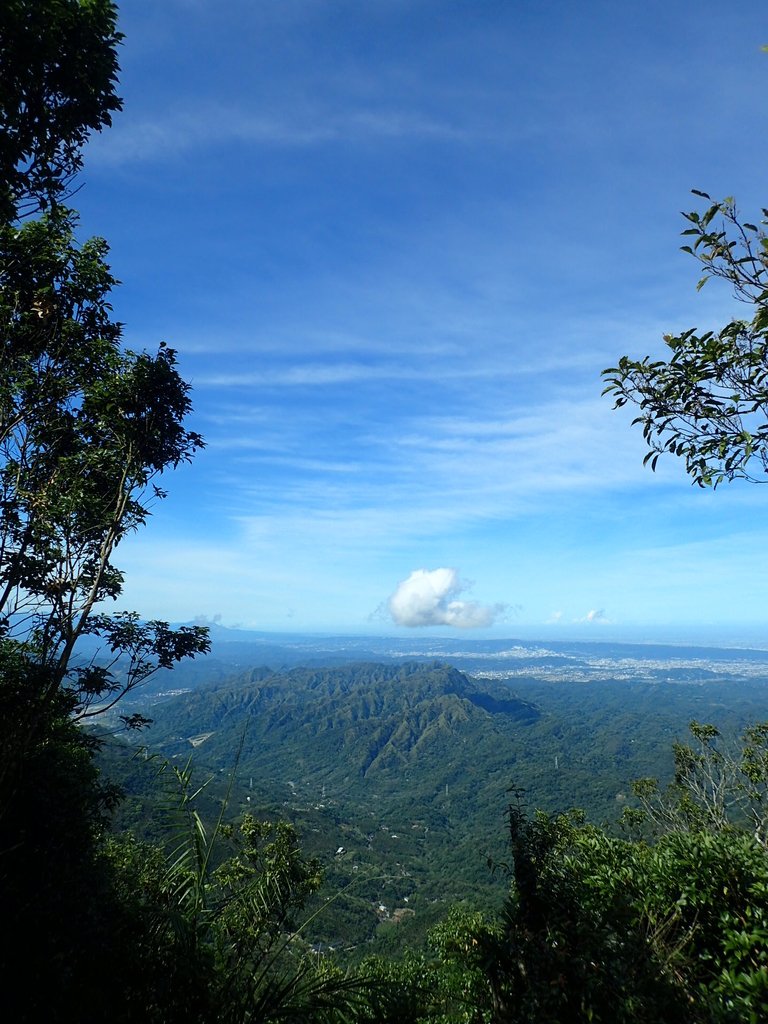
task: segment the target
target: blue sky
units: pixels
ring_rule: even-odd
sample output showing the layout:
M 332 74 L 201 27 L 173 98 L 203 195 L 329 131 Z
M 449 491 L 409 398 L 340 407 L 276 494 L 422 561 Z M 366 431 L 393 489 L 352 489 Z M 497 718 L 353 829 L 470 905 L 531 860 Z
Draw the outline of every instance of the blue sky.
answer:
M 113 302 L 131 348 L 172 344 L 194 389 L 192 426 L 208 439 L 205 452 L 166 481 L 170 494 L 144 531 L 124 544 L 118 561 L 127 573 L 124 606 L 176 621 L 202 616 L 265 630 L 406 631 L 391 618 L 473 626 L 478 635 L 610 635 L 677 630 L 761 630 L 768 610 L 768 492 L 743 484 L 705 492 L 691 486 L 679 465 L 663 459 L 655 475 L 642 468 L 642 438 L 601 394 L 600 371 L 624 354 L 660 353 L 665 331 L 722 325 L 736 310 L 728 290 L 713 283 L 696 294 L 697 266 L 679 251 L 680 211 L 693 208 L 692 187 L 735 197 L 749 220 L 768 202 L 766 108 L 768 13 L 763 2 L 543 0 L 164 0 L 121 4 L 123 114 L 88 147 L 79 206 L 84 233 L 107 237 L 120 287 Z

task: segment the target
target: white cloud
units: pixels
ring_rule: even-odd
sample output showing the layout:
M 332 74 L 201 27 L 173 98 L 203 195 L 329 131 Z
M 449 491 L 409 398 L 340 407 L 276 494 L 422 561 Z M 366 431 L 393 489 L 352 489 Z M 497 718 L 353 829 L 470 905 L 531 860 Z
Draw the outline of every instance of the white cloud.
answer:
M 400 582 L 388 602 L 389 611 L 395 623 L 400 626 L 417 627 L 444 625 L 460 628 L 474 628 L 491 626 L 504 607 L 498 604 L 491 606 L 459 599 L 459 595 L 467 589 L 468 585 L 460 579 L 455 569 L 442 567 L 434 570 L 420 569 L 413 571 L 408 578 Z
M 591 609 L 586 615 L 573 621 L 584 623 L 600 623 L 609 624 L 610 622 L 603 609 Z

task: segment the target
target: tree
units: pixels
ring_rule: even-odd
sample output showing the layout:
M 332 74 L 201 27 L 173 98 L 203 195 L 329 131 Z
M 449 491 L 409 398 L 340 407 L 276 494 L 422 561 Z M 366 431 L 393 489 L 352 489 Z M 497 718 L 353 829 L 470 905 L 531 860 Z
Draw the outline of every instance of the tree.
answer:
M 319 888 L 321 878 L 319 862 L 303 857 L 295 828 L 286 822 L 263 822 L 246 813 L 233 825 L 223 824 L 230 791 L 206 824 L 200 799 L 212 779 L 198 783 L 189 760 L 183 769 L 162 764 L 158 780 L 170 780 L 169 801 L 160 809 L 171 837 L 165 847 L 139 841 L 132 835 L 111 837 L 107 844 L 107 858 L 116 870 L 123 914 L 114 921 L 122 929 L 117 941 L 125 948 L 124 1004 L 128 1019 L 149 1022 L 221 1021 L 225 1024 L 241 1024 L 246 1021 L 345 1024 L 358 1001 L 362 980 L 320 962 L 302 938 L 304 902 Z
M 498 922 L 474 921 L 464 933 L 455 927 L 451 955 L 458 960 L 473 991 L 479 1019 L 495 1024 L 533 1024 L 541 1021 L 626 1022 L 706 1024 L 764 1020 L 768 1011 L 768 863 L 763 846 L 751 835 L 736 828 L 678 830 L 661 836 L 655 844 L 616 838 L 572 815 L 551 818 L 540 813 L 530 818 L 517 803 L 510 810 L 510 894 Z
M 157 477 L 191 458 L 204 442 L 183 424 L 190 410 L 189 387 L 177 372 L 175 351 L 162 343 L 156 353 L 128 351 L 121 346 L 122 325 L 112 319 L 109 297 L 116 282 L 106 261 L 108 246 L 102 239 L 76 241 L 77 216 L 62 203 L 82 162 L 82 147 L 90 132 L 109 124 L 122 103 L 116 94 L 118 32 L 116 7 L 108 0 L 8 0 L 0 14 L 0 639 L 21 641 L 39 684 L 38 700 L 25 706 L 30 729 L 61 690 L 67 692 L 70 713 L 82 717 L 114 701 L 158 667 L 169 667 L 181 658 L 208 650 L 207 632 L 195 627 L 173 631 L 164 622 L 141 623 L 135 613 L 95 614 L 104 601 L 118 598 L 124 578 L 112 561 L 115 548 L 128 533 L 145 524 L 153 503 L 165 496 Z M 77 643 L 88 634 L 100 637 L 107 662 L 72 663 Z M 19 219 L 36 210 L 44 211 L 37 221 Z
M 622 818 L 624 827 L 650 832 L 654 836 L 680 832 L 703 831 L 715 833 L 742 830 L 747 832 L 764 848 L 768 849 L 768 721 L 746 727 L 741 737 L 740 750 L 724 741 L 720 731 L 713 725 L 694 721 L 689 724 L 692 742 L 673 743 L 674 781 L 662 791 L 657 778 L 644 778 L 633 781 L 632 788 L 640 806 L 625 808 Z
M 0 898 L 10 936 L 0 959 L 6 1004 L 15 1019 L 104 1019 L 115 1002 L 106 980 L 93 981 L 93 964 L 108 959 L 114 891 L 104 870 L 100 839 L 114 791 L 100 782 L 92 758 L 95 740 L 75 723 L 114 701 L 157 669 L 208 649 L 207 631 L 194 627 L 174 631 L 164 622 L 142 622 L 136 613 L 106 614 L 102 604 L 121 595 L 123 576 L 112 560 L 119 541 L 146 522 L 153 502 L 165 496 L 157 478 L 192 457 L 203 440 L 184 425 L 190 409 L 189 388 L 177 371 L 174 351 L 162 344 L 156 353 L 127 351 L 121 344 L 121 325 L 112 319 L 109 297 L 115 281 L 106 262 L 107 246 L 103 240 L 76 241 L 77 217 L 64 206 L 82 162 L 82 147 L 90 132 L 104 127 L 121 104 L 114 91 L 117 68 L 116 8 L 107 0 L 8 0 L 0 6 Z M 77 648 L 86 635 L 101 644 L 100 656 L 86 658 Z M 104 993 L 105 1005 L 81 1006 L 84 987 Z
M 472 957 L 486 976 L 491 995 L 493 1024 L 520 1024 L 544 1020 L 635 1022 L 685 1021 L 684 997 L 675 987 L 664 968 L 664 959 L 651 942 L 632 899 L 635 869 L 628 846 L 611 840 L 601 829 L 584 824 L 580 813 L 551 818 L 539 812 L 531 817 L 524 811 L 520 792 L 509 810 L 511 865 L 503 866 L 510 876 L 511 890 L 498 925 L 478 931 Z
M 100 605 L 121 595 L 123 576 L 112 560 L 117 544 L 146 521 L 153 503 L 164 496 L 157 477 L 191 458 L 204 442 L 183 424 L 191 408 L 188 386 L 176 369 L 175 351 L 162 343 L 156 353 L 128 351 L 121 346 L 121 324 L 111 319 L 110 293 L 116 282 L 105 259 L 109 249 L 103 240 L 76 241 L 77 216 L 62 203 L 82 162 L 81 149 L 90 132 L 108 124 L 121 103 L 115 92 L 117 57 L 116 7 L 107 0 L 9 0 L 0 11 L 0 656 L 2 703 L 8 713 L 0 784 L 0 813 L 14 792 L 27 755 L 61 716 L 83 717 L 114 701 L 157 669 L 208 649 L 207 632 L 198 626 L 172 630 L 163 622 L 142 623 L 134 613 L 105 614 Z M 87 635 L 101 637 L 103 660 L 73 661 L 77 644 Z M 22 218 L 35 210 L 45 210 L 36 221 Z
M 122 107 L 115 91 L 118 70 L 117 47 L 122 37 L 116 28 L 117 12 L 112 0 L 5 0 L 0 7 L 0 220 L 7 223 L 19 215 L 48 207 L 65 195 L 82 163 L 82 148 L 90 133 L 111 124 L 111 115 Z
M 73 711 L 85 715 L 102 694 L 119 695 L 146 676 L 149 667 L 169 667 L 174 660 L 206 649 L 206 631 L 194 626 L 171 633 L 163 623 L 141 628 L 136 616 L 93 614 L 99 603 L 119 596 L 124 578 L 111 559 L 121 539 L 147 521 L 153 503 L 166 494 L 155 481 L 163 472 L 189 460 L 202 443 L 200 436 L 183 425 L 190 408 L 189 388 L 177 372 L 174 351 L 162 344 L 156 354 L 129 352 L 120 346 L 121 325 L 112 320 L 108 297 L 115 282 L 105 261 L 106 243 L 94 238 L 79 247 L 74 240 L 75 215 L 61 206 L 38 220 L 0 226 L 0 517 L 0 630 L 5 637 L 22 637 L 34 660 L 50 669 L 50 689 L 65 685 L 78 695 Z M 77 640 L 87 634 L 100 634 L 110 652 L 129 655 L 119 681 L 103 666 L 70 667 Z
M 660 453 L 671 453 L 684 459 L 687 473 L 702 487 L 740 478 L 755 482 L 768 480 L 768 236 L 768 210 L 763 209 L 759 225 L 742 220 L 731 197 L 714 203 L 706 193 L 694 191 L 710 204 L 702 214 L 696 211 L 683 214 L 689 225 L 683 233 L 689 240 L 681 249 L 698 260 L 704 271 L 697 285 L 699 289 L 712 277 L 727 280 L 737 298 L 752 307 L 752 319 L 733 319 L 719 331 L 698 332 L 695 328 L 663 338 L 673 354 L 666 360 L 621 358 L 617 366 L 602 371 L 608 383 L 604 391 L 614 397 L 616 408 L 631 403 L 640 409 L 633 423 L 641 424 L 648 451 L 644 461 L 655 469 Z

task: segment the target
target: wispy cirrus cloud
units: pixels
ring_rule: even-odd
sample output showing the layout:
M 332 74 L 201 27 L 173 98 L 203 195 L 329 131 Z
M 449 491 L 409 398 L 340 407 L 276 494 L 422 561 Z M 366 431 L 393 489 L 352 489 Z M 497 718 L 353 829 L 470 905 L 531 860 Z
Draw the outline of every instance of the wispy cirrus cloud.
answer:
M 424 376 L 427 371 L 417 367 L 389 364 L 378 364 L 355 362 L 328 362 L 266 367 L 257 372 L 200 374 L 196 379 L 196 387 L 239 388 L 264 387 L 319 386 L 353 383 L 368 380 L 399 380 Z
M 147 162 L 167 162 L 197 149 L 239 145 L 302 149 L 340 142 L 384 142 L 396 140 L 419 139 L 450 143 L 465 143 L 472 137 L 469 131 L 449 121 L 406 109 L 351 110 L 336 112 L 303 109 L 266 115 L 207 104 L 201 108 L 178 108 L 161 117 L 124 117 L 109 132 L 94 136 L 88 147 L 89 164 L 110 166 Z
M 287 365 L 266 365 L 257 371 L 247 370 L 243 372 L 203 372 L 195 375 L 195 387 L 237 388 L 263 386 L 282 386 L 333 385 L 369 380 L 420 380 L 434 383 L 455 380 L 468 381 L 499 380 L 502 375 L 513 377 L 545 375 L 556 370 L 567 371 L 569 365 L 580 366 L 580 363 L 569 364 L 567 360 L 506 366 L 502 357 L 483 359 L 481 354 L 470 363 L 450 352 L 440 359 L 439 354 L 426 350 L 398 362 L 358 362 L 348 361 L 298 362 Z
M 421 416 L 416 404 L 410 416 L 392 424 L 383 410 L 363 421 L 347 418 L 343 406 L 323 413 L 299 406 L 283 426 L 264 428 L 265 410 L 256 409 L 250 432 L 247 407 L 233 407 L 234 421 L 217 428 L 208 439 L 217 458 L 226 454 L 228 464 L 220 464 L 220 485 L 229 514 L 252 527 L 309 537 L 318 546 L 367 544 L 372 536 L 383 550 L 401 544 L 405 538 L 424 538 L 449 530 L 547 510 L 554 497 L 588 502 L 637 484 L 645 493 L 680 471 L 674 463 L 651 475 L 642 465 L 642 437 L 626 429 L 618 430 L 608 403 L 560 400 L 506 415 L 489 407 L 486 422 L 473 415 Z M 280 486 L 263 487 L 263 480 L 280 470 Z

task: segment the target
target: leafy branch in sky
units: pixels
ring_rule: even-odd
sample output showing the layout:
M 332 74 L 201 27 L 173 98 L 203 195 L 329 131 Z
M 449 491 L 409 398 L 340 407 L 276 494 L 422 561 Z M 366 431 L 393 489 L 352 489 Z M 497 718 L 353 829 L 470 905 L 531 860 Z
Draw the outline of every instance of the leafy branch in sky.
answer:
M 607 383 L 604 392 L 613 396 L 616 408 L 632 403 L 639 411 L 633 423 L 641 425 L 648 450 L 644 461 L 654 469 L 661 454 L 670 453 L 683 459 L 688 473 L 699 486 L 713 486 L 739 478 L 762 483 L 768 478 L 768 236 L 768 210 L 762 209 L 762 219 L 756 224 L 742 220 L 732 199 L 713 202 L 705 192 L 694 193 L 710 203 L 703 212 L 686 212 L 686 244 L 681 248 L 700 262 L 703 271 L 698 288 L 714 277 L 729 283 L 736 298 L 752 308 L 751 318 L 730 320 L 721 330 L 700 332 L 694 328 L 663 338 L 672 354 L 665 360 L 621 358 L 616 366 L 602 371 Z

